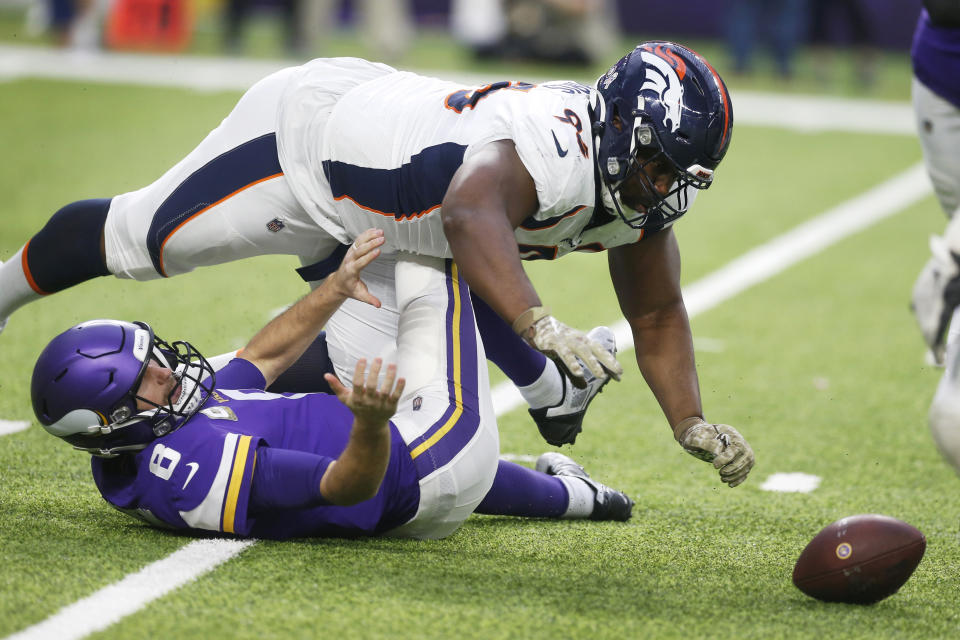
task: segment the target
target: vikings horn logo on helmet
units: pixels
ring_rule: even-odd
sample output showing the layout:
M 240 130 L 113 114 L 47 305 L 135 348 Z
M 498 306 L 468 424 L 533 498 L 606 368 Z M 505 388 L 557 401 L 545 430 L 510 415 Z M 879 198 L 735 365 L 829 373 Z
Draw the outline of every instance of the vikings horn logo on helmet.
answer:
M 676 132 L 680 125 L 680 121 L 683 108 L 683 92 L 682 79 L 672 65 L 665 59 L 648 50 L 643 50 L 640 58 L 647 64 L 645 81 L 641 87 L 641 91 L 652 90 L 658 94 L 665 108 L 663 125 L 670 127 L 671 132 Z

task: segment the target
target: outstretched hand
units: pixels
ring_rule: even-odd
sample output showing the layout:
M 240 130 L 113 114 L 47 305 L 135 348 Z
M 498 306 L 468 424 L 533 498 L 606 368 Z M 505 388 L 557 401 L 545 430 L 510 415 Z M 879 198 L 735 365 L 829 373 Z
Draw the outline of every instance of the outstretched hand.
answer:
M 382 364 L 381 358 L 374 359 L 368 376 L 366 372 L 366 360 L 361 358 L 357 362 L 353 379 L 353 388 L 347 388 L 333 374 L 327 373 L 324 377 L 340 401 L 349 408 L 354 415 L 357 428 L 382 428 L 396 412 L 405 384 L 405 378 L 396 378 L 397 368 L 395 364 L 388 364 L 383 382 L 378 390 L 377 384 Z
M 520 334 L 529 345 L 563 365 L 570 374 L 575 385 L 582 388 L 585 384 L 585 367 L 594 377 L 602 378 L 608 375 L 619 382 L 623 370 L 616 358 L 601 344 L 580 331 L 566 325 L 550 315 L 546 315 L 536 321 Z
M 360 274 L 381 252 L 380 247 L 385 243 L 384 232 L 379 229 L 368 229 L 360 234 L 350 246 L 339 267 L 330 277 L 335 288 L 343 297 L 352 298 L 370 304 L 377 308 L 381 306 L 380 300 L 369 292 L 366 285 L 360 278 Z
M 754 451 L 738 431 L 729 425 L 708 423 L 700 418 L 689 418 L 677 426 L 683 430 L 677 439 L 683 448 L 693 456 L 710 463 L 718 470 L 722 481 L 732 488 L 742 483 L 746 478 L 754 463 Z M 686 428 L 681 428 L 686 423 L 691 425 Z

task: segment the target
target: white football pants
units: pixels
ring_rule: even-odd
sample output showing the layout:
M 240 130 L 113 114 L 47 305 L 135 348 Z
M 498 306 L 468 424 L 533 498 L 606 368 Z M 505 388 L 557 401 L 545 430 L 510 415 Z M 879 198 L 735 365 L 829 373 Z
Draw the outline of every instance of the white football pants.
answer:
M 406 379 L 405 393 L 392 420 L 408 446 L 420 480 L 420 503 L 415 518 L 386 535 L 421 538 L 441 538 L 452 534 L 474 510 L 492 486 L 498 465 L 499 440 L 489 388 L 484 350 L 474 319 L 469 291 L 453 261 L 401 253 L 394 270 L 399 324 L 396 342 L 398 375 Z

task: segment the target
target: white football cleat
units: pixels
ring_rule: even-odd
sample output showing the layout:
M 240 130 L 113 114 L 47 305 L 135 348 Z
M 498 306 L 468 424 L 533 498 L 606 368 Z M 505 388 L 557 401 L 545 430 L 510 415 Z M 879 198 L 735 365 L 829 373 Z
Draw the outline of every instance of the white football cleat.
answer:
M 586 385 L 583 389 L 575 387 L 562 367 L 558 367 L 563 381 L 563 397 L 558 405 L 529 410 L 541 434 L 548 443 L 555 446 L 574 443 L 578 434 L 582 431 L 582 423 L 589 404 L 610 380 L 609 373 L 597 379 L 584 366 L 584 378 Z M 615 336 L 612 330 L 604 326 L 599 326 L 588 332 L 587 336 L 600 343 L 615 357 L 617 353 Z

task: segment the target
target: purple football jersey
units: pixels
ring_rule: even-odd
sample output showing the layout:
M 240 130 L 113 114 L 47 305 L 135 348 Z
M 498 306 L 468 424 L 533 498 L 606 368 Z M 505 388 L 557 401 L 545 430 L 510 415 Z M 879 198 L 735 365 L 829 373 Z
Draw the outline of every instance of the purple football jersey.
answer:
M 925 8 L 921 14 L 914 36 L 911 53 L 914 73 L 917 79 L 936 94 L 960 108 L 960 84 L 957 80 L 960 76 L 960 29 L 954 28 L 937 27 L 932 24 Z
M 263 391 L 265 381 L 257 367 L 239 357 L 218 372 L 216 389 L 200 411 L 180 429 L 155 441 L 142 451 L 112 459 L 92 458 L 92 471 L 98 488 L 105 499 L 119 509 L 158 526 L 200 529 L 264 538 L 371 535 L 399 526 L 414 516 L 419 504 L 419 481 L 409 450 L 392 423 L 390 460 L 384 480 L 376 497 L 353 506 L 322 506 L 251 513 L 248 507 L 257 450 L 262 447 L 290 449 L 325 457 L 328 464 L 338 457 L 347 444 L 353 419 L 351 412 L 333 396 L 325 394 L 274 394 Z

